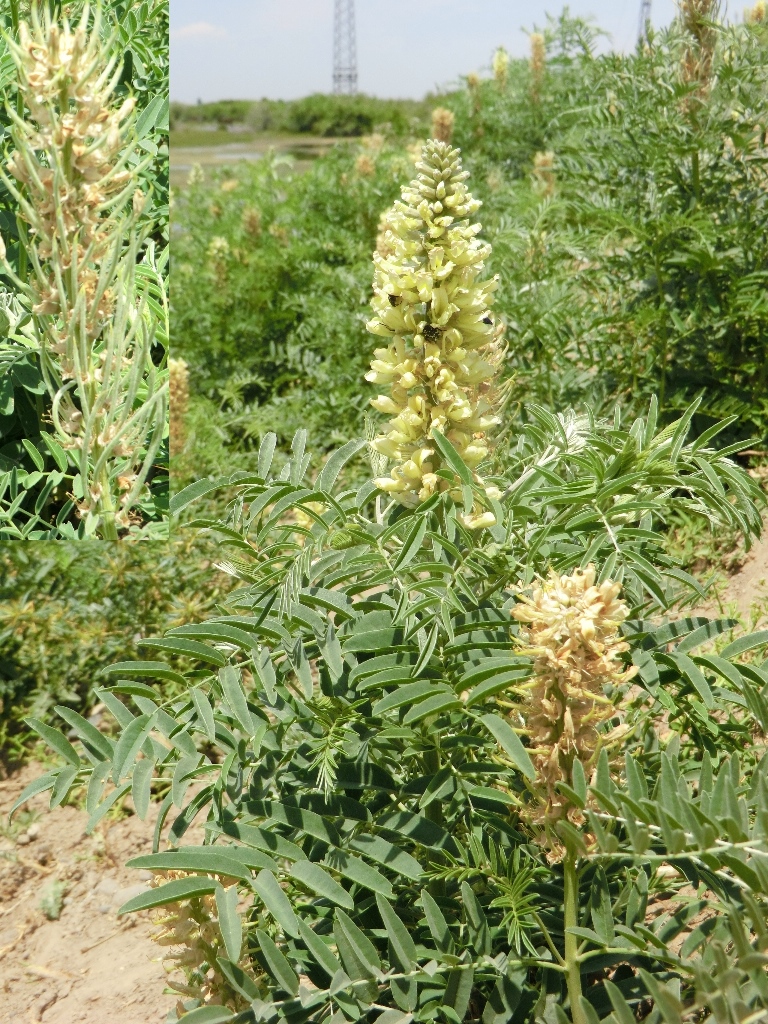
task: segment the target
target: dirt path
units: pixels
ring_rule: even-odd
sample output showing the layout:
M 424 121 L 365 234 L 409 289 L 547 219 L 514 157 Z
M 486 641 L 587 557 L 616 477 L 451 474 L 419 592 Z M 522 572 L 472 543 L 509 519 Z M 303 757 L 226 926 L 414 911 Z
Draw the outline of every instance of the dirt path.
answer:
M 24 830 L 8 836 L 6 828 L 8 810 L 22 788 L 41 772 L 33 763 L 0 784 L 0 861 L 0 1023 L 15 1024 L 161 1024 L 175 1004 L 175 997 L 162 994 L 167 974 L 156 959 L 162 950 L 149 939 L 154 927 L 147 913 L 118 919 L 115 912 L 120 905 L 147 886 L 148 873 L 122 867 L 127 858 L 151 851 L 151 825 L 133 816 L 101 825 L 91 837 L 84 834 L 86 814 L 71 807 L 47 810 L 48 794 L 34 798 L 29 805 L 32 812 L 18 818 Z M 59 919 L 49 920 L 40 906 L 44 896 L 57 881 L 66 885 Z M 26 833 L 31 822 L 32 840 Z
M 765 627 L 768 623 L 768 519 L 762 537 L 753 545 L 740 569 L 733 575 L 727 579 L 718 599 L 712 600 L 696 610 L 696 614 L 715 616 L 724 613 L 736 612 L 747 628 Z

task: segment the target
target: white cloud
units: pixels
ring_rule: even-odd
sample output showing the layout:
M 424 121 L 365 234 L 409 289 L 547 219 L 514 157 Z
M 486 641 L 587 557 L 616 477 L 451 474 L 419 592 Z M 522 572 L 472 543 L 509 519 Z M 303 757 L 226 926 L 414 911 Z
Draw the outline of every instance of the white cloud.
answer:
M 200 21 L 186 25 L 172 32 L 173 37 L 179 39 L 222 38 L 226 38 L 228 34 L 225 29 L 211 24 L 204 21 Z

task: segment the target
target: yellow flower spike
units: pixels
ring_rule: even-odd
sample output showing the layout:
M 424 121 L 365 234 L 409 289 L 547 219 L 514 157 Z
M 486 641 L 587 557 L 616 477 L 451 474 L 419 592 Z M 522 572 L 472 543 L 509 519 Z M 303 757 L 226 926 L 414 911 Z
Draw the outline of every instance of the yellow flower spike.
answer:
M 509 60 L 509 55 L 504 47 L 499 47 L 494 54 L 492 66 L 494 77 L 499 88 L 502 90 L 506 87 L 508 74 Z
M 467 190 L 458 150 L 443 141 L 431 140 L 424 145 L 417 167 L 418 177 L 402 189 L 402 199 L 381 218 L 387 230 L 374 255 L 375 268 L 373 313 L 367 329 L 375 335 L 391 338 L 388 350 L 377 349 L 366 379 L 372 383 L 391 385 L 390 393 L 371 400 L 375 408 L 392 416 L 388 431 L 371 442 L 375 450 L 396 462 L 389 475 L 376 483 L 407 507 L 413 507 L 439 490 L 450 490 L 459 497 L 460 489 L 435 474 L 443 464 L 430 441 L 435 429 L 445 434 L 473 471 L 489 453 L 485 431 L 497 423 L 501 390 L 494 386 L 503 355 L 502 328 L 489 313 L 497 281 L 478 281 L 491 247 L 478 239 L 480 225 L 469 222 L 481 205 Z M 463 518 L 470 528 L 477 529 L 494 524 L 493 515 L 479 507 Z M 429 462 L 415 458 L 415 452 L 429 450 Z

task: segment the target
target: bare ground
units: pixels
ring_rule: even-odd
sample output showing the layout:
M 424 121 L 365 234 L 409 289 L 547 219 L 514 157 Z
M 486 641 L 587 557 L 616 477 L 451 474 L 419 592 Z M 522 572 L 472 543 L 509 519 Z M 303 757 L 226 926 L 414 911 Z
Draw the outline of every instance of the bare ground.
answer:
M 157 959 L 162 949 L 149 938 L 154 928 L 148 912 L 117 919 L 116 908 L 147 886 L 149 873 L 123 867 L 129 857 L 151 852 L 152 825 L 133 816 L 101 824 L 92 836 L 85 835 L 86 814 L 72 806 L 47 810 L 48 794 L 41 794 L 28 804 L 33 813 L 24 816 L 25 831 L 0 838 L 0 1022 L 11 1024 L 161 1024 L 176 1001 L 173 995 L 163 995 L 167 975 Z M 0 784 L 0 824 L 5 827 L 9 808 L 24 786 L 42 772 L 38 765 L 30 764 Z M 40 904 L 44 896 L 57 881 L 66 885 L 59 919 L 48 920 Z M 32 840 L 26 834 L 31 820 Z
M 768 620 L 768 522 L 766 522 L 763 534 L 750 550 L 738 572 L 728 578 L 719 598 L 708 602 L 697 612 L 706 615 L 716 615 L 736 611 L 740 619 L 750 628 L 765 625 Z

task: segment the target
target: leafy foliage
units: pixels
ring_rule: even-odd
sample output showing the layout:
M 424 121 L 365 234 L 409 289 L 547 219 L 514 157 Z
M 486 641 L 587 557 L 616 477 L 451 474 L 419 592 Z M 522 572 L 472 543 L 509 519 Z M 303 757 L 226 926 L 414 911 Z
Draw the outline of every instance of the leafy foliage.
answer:
M 546 53 L 540 102 L 531 103 L 531 67 L 512 62 L 506 89 L 489 80 L 467 89 L 456 106 L 456 136 L 466 148 L 469 165 L 485 181 L 488 212 L 483 219 L 495 229 L 495 269 L 501 274 L 499 305 L 510 318 L 514 338 L 510 354 L 521 403 L 534 394 L 549 405 L 586 400 L 594 409 L 611 408 L 617 396 L 640 409 L 656 393 L 664 415 L 673 415 L 703 393 L 697 424 L 700 430 L 724 415 L 738 416 L 742 433 L 765 434 L 766 272 L 766 141 L 762 114 L 766 89 L 764 41 L 756 25 L 713 25 L 715 48 L 706 102 L 700 102 L 682 70 L 689 37 L 677 22 L 630 55 L 593 55 L 593 36 L 583 24 L 565 18 L 545 31 Z M 511 135 L 516 147 L 503 145 Z
M 290 462 L 273 471 L 274 437 L 264 438 L 256 472 L 192 484 L 173 499 L 177 512 L 220 486 L 237 487 L 226 519 L 194 522 L 220 535 L 220 564 L 241 582 L 219 614 L 173 628 L 152 644 L 179 661 L 120 662 L 108 670 L 118 684 L 96 691 L 117 720 L 118 740 L 106 746 L 62 709 L 83 747 L 65 744 L 52 729 L 29 722 L 66 760 L 29 790 L 52 789 L 54 803 L 79 784 L 87 784 L 91 828 L 114 802 L 130 794 L 143 816 L 151 789 L 166 791 L 157 820 L 173 815 L 169 848 L 135 862 L 170 878 L 122 909 L 189 907 L 201 922 L 206 898 L 220 905 L 214 969 L 231 988 L 215 1020 L 326 1019 L 359 1019 L 375 1008 L 389 1020 L 531 1021 L 545 1012 L 567 1021 L 625 1020 L 651 997 L 659 1015 L 716 1003 L 736 990 L 750 1011 L 766 1007 L 760 935 L 765 934 L 765 764 L 745 742 L 768 726 L 765 670 L 743 656 L 768 644 L 768 633 L 742 637 L 717 655 L 693 653 L 731 622 L 656 617 L 696 594 L 697 584 L 662 556 L 657 528 L 677 491 L 705 516 L 736 515 L 748 533 L 759 530 L 754 484 L 723 455 L 686 437 L 692 415 L 658 431 L 653 411 L 627 428 L 564 421 L 541 411 L 521 434 L 491 531 L 464 529 L 460 507 L 444 492 L 413 510 L 382 506 L 371 482 L 354 491 L 339 485 L 345 463 L 366 446 L 354 440 L 330 456 L 316 482 L 308 480 L 304 434 L 294 437 Z M 520 814 L 534 769 L 515 712 L 532 668 L 510 613 L 521 590 L 550 565 L 558 573 L 589 562 L 621 584 L 632 613 L 623 631 L 639 676 L 608 697 L 622 707 L 628 729 L 623 768 L 605 745 L 590 775 L 574 773 L 568 796 L 584 813 L 582 827 L 559 823 L 568 858 L 554 862 Z M 235 881 L 249 908 L 243 925 L 226 917 L 226 887 Z M 185 848 L 182 837 L 198 815 L 205 814 L 206 845 Z M 184 688 L 165 700 L 151 682 L 174 677 Z M 570 1003 L 563 982 L 575 969 L 584 995 Z M 188 1021 L 215 1019 L 192 999 Z M 652 725 L 664 714 L 672 732 L 662 741 Z M 661 917 L 646 913 L 658 893 L 665 897 Z M 479 485 L 465 501 L 491 501 Z
M 212 553 L 203 541 L 180 537 L 164 548 L 124 545 L 108 551 L 98 542 L 63 543 L 34 549 L 15 544 L 0 545 L 0 749 L 5 762 L 21 759 L 32 735 L 22 722 L 26 714 L 48 722 L 55 704 L 66 703 L 87 717 L 97 701 L 93 693 L 93 683 L 106 661 L 140 656 L 143 638 L 183 622 L 195 621 L 211 611 L 221 593 L 227 590 L 226 578 L 210 571 Z
M 340 146 L 303 175 L 288 175 L 278 158 L 217 176 L 212 183 L 194 183 L 177 200 L 179 235 L 173 240 L 178 268 L 172 304 L 172 330 L 177 353 L 190 363 L 193 393 L 207 397 L 221 409 L 220 420 L 234 440 L 248 450 L 270 429 L 277 429 L 282 442 L 288 442 L 298 426 L 308 426 L 313 441 L 326 448 L 360 430 L 367 403 L 359 385 L 370 355 L 363 333 L 370 287 L 370 260 L 381 212 L 396 197 L 400 180 L 411 171 L 409 159 L 389 146 L 372 156 L 361 172 L 356 166 L 358 152 Z

